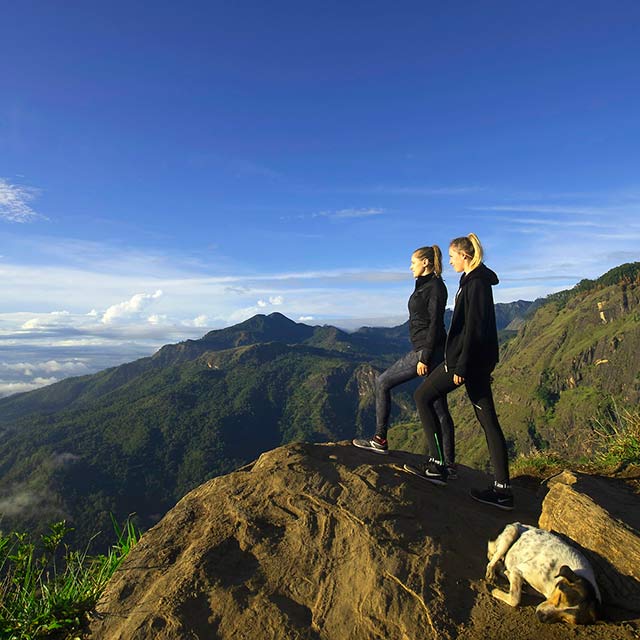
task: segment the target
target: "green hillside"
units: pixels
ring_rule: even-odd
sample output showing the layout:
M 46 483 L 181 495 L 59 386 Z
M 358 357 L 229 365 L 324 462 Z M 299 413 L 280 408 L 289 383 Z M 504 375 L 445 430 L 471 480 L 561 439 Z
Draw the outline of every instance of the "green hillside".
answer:
M 570 290 L 551 295 L 536 307 L 534 313 L 521 326 L 516 335 L 502 346 L 501 359 L 494 373 L 494 394 L 501 422 L 513 454 L 550 447 L 571 459 L 592 455 L 593 431 L 599 421 L 611 416 L 617 410 L 637 407 L 640 397 L 640 263 L 631 263 L 615 268 L 596 280 L 584 280 Z M 486 464 L 487 454 L 483 436 L 464 393 L 460 391 L 451 396 L 452 413 L 456 422 L 460 457 L 479 466 Z
M 375 332 L 348 334 L 332 327 L 312 327 L 295 323 L 280 314 L 255 317 L 241 324 L 205 335 L 202 339 L 165 346 L 152 356 L 89 376 L 67 379 L 51 386 L 0 400 L 0 512 L 3 526 L 36 528 L 43 522 L 61 518 L 71 519 L 79 539 L 86 539 L 97 530 L 111 531 L 109 511 L 121 519 L 135 511 L 143 528 L 150 525 L 188 491 L 213 476 L 225 473 L 257 457 L 261 452 L 295 440 L 327 441 L 349 438 L 373 425 L 374 366 L 381 370 L 408 346 L 408 337 L 393 339 Z

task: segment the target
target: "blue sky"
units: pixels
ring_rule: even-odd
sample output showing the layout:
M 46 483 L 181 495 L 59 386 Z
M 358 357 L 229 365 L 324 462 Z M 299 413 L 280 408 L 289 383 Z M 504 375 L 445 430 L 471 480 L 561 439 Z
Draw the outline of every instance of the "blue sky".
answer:
M 487 262 L 501 277 L 495 300 L 533 299 L 637 258 L 640 235 L 640 38 L 640 3 L 634 1 L 422 2 L 26 2 L 5 4 L 0 33 L 0 396 L 152 353 L 159 345 L 201 335 L 259 313 L 281 312 L 295 320 L 353 328 L 363 324 L 398 324 L 406 319 L 406 300 L 413 286 L 408 268 L 411 251 L 436 242 L 446 251 L 449 239 L 475 231 L 484 243 Z M 444 272 L 452 298 L 458 278 L 448 269 Z

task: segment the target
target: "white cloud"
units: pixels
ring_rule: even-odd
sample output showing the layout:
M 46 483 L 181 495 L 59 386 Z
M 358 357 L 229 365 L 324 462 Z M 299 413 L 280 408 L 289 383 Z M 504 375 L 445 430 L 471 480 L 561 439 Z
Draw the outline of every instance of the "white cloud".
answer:
M 495 292 L 496 302 L 533 297 L 572 286 L 583 277 L 596 277 L 621 262 L 637 259 L 639 199 L 611 200 L 609 208 L 603 195 L 588 201 L 586 196 L 572 200 L 548 199 L 538 206 L 533 195 L 522 196 L 518 204 L 512 194 L 472 210 L 464 209 L 471 201 L 459 206 L 466 225 L 459 230 L 460 217 L 450 221 L 448 214 L 408 216 L 394 209 L 393 226 L 380 230 L 372 261 L 361 237 L 352 239 L 356 251 L 338 243 L 336 256 L 318 243 L 310 260 L 288 258 L 284 251 L 279 264 L 224 263 L 223 268 L 190 261 L 191 257 L 75 239 L 36 237 L 0 229 L 0 244 L 6 257 L 0 261 L 0 279 L 4 286 L 0 302 L 0 359 L 25 368 L 0 371 L 0 385 L 33 385 L 36 376 L 42 379 L 85 373 L 80 368 L 57 371 L 25 366 L 49 361 L 66 362 L 55 350 L 81 357 L 90 352 L 89 372 L 149 354 L 164 344 L 202 336 L 202 327 L 220 328 L 275 309 L 294 319 L 342 326 L 401 324 L 406 318 L 406 301 L 412 288 L 405 250 L 410 239 L 426 233 L 438 241 L 471 230 L 477 231 L 487 250 L 487 261 L 502 280 Z M 330 232 L 342 220 L 377 217 L 376 225 L 385 221 L 383 208 L 336 209 L 315 214 Z M 451 303 L 459 277 L 446 266 L 445 276 Z M 67 311 L 55 311 L 62 303 Z
M 181 321 L 180 324 L 185 327 L 199 328 L 211 326 L 212 321 L 208 316 L 204 314 L 200 314 L 194 318 Z
M 4 496 L 0 500 L 0 512 L 6 516 L 13 516 L 25 514 L 32 514 L 42 517 L 51 518 L 50 522 L 56 520 L 69 517 L 57 505 L 48 488 L 36 492 L 24 482 L 20 484 L 15 484 L 11 487 L 3 487 Z M 55 456 L 59 454 L 53 454 L 52 458 L 43 463 L 60 466 L 60 464 L 66 464 L 69 460 L 56 463 Z M 63 459 L 66 454 L 62 454 Z
M 61 467 L 81 459 L 79 455 L 74 454 L 70 452 L 62 452 L 58 453 L 53 453 L 50 457 L 48 461 L 53 467 Z
M 281 306 L 284 302 L 284 297 L 280 295 L 275 296 L 269 296 L 267 302 L 263 299 L 257 300 L 256 304 L 259 309 L 263 309 L 270 305 L 275 306 Z
M 324 211 L 312 214 L 312 217 L 325 217 L 334 219 L 361 218 L 383 215 L 385 210 L 381 208 L 362 208 L 358 209 L 354 208 L 347 208 L 345 209 L 330 211 Z
M 470 210 L 477 211 L 502 212 L 507 213 L 536 213 L 541 214 L 591 216 L 601 217 L 612 213 L 619 214 L 629 211 L 629 207 L 611 206 L 592 206 L 588 205 L 582 206 L 572 205 L 568 206 L 564 205 L 513 204 L 511 205 L 503 205 L 481 206 L 468 207 Z M 517 218 L 512 219 L 517 221 Z
M 0 513 L 1 513 L 8 517 L 12 517 L 22 513 L 27 510 L 31 509 L 40 501 L 38 495 L 30 491 L 22 490 L 15 493 L 9 497 L 0 499 Z M 0 388 L 0 396 L 3 394 Z
M 162 290 L 158 290 L 152 294 L 142 293 L 133 295 L 129 300 L 110 306 L 105 312 L 102 318 L 102 323 L 109 324 L 119 319 L 129 318 L 140 313 L 151 301 L 156 300 L 163 295 Z
M 364 218 L 383 215 L 386 211 L 381 208 L 347 208 L 336 210 L 326 210 L 308 214 L 302 214 L 294 216 L 282 216 L 280 219 L 284 221 L 294 219 L 302 220 L 309 219 L 324 218 L 337 220 L 344 219 L 349 219 Z M 301 237 L 310 238 L 318 237 L 314 235 L 305 234 Z
M 23 323 L 21 328 L 24 330 L 34 330 L 47 329 L 65 324 L 66 320 L 71 314 L 67 311 L 54 311 L 34 318 L 32 318 Z
M 429 196 L 450 196 L 463 195 L 481 192 L 487 190 L 487 188 L 476 185 L 469 186 L 445 187 L 419 186 L 409 187 L 387 186 L 382 185 L 361 190 L 361 192 L 375 193 L 379 193 L 387 195 Z
M 147 318 L 147 320 L 150 324 L 154 325 L 158 325 L 163 324 L 167 322 L 167 316 L 163 314 L 153 314 Z
M 39 377 L 27 382 L 0 382 L 0 397 L 3 397 L 18 393 L 29 391 L 57 382 L 58 378 L 53 377 L 45 378 Z
M 85 373 L 89 370 L 85 362 L 77 360 L 63 362 L 59 362 L 55 360 L 50 360 L 43 362 L 18 362 L 14 363 L 0 362 L 0 372 L 15 372 L 20 373 L 25 376 L 31 376 L 36 372 L 41 372 L 46 374 L 61 373 L 68 375 Z
M 11 184 L 4 179 L 0 178 L 0 219 L 10 222 L 21 223 L 29 222 L 42 217 L 31 208 L 28 203 L 35 197 L 37 191 L 34 189 Z

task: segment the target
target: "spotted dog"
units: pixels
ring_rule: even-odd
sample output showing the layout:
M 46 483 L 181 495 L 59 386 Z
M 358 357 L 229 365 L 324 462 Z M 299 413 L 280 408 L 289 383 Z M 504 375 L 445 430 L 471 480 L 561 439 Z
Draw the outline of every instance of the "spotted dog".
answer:
M 596 621 L 598 608 L 601 598 L 592 568 L 584 556 L 558 536 L 550 532 L 516 522 L 506 526 L 497 539 L 488 543 L 488 564 L 486 570 L 486 580 L 493 583 L 498 567 L 503 568 L 510 585 L 509 593 L 496 588 L 492 590 L 492 596 L 512 606 L 519 606 L 523 584 L 527 583 L 547 599 L 536 608 L 536 615 L 540 621 L 549 623 L 564 621 L 574 624 L 588 624 Z

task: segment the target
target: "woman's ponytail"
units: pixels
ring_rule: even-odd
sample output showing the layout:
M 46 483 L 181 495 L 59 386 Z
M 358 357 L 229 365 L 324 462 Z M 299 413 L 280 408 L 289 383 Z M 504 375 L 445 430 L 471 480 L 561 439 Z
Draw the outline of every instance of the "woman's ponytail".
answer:
M 431 246 L 426 246 L 415 250 L 412 255 L 415 255 L 417 259 L 422 260 L 426 259 L 432 264 L 435 275 L 440 277 L 442 272 L 442 256 L 440 248 L 436 245 Z
M 470 271 L 476 268 L 482 263 L 483 259 L 483 251 L 482 246 L 478 238 L 475 233 L 470 233 L 468 237 L 474 250 L 469 266 Z
M 457 251 L 464 254 L 469 260 L 469 266 L 468 271 L 471 271 L 478 267 L 483 261 L 483 251 L 482 246 L 478 238 L 473 232 L 468 235 L 469 236 L 454 238 L 449 245 Z
M 433 253 L 433 260 L 434 272 L 437 277 L 441 277 L 442 271 L 442 253 L 438 245 L 432 245 Z

